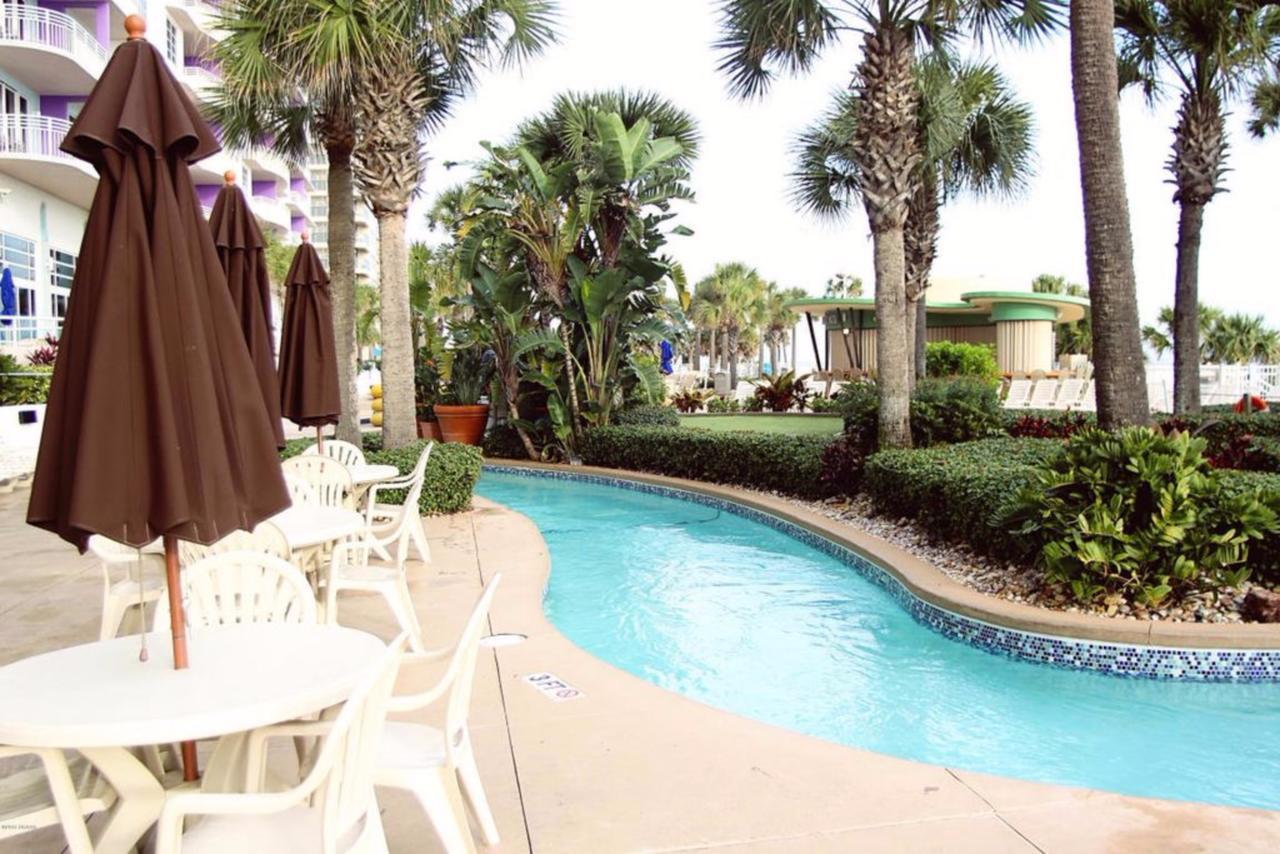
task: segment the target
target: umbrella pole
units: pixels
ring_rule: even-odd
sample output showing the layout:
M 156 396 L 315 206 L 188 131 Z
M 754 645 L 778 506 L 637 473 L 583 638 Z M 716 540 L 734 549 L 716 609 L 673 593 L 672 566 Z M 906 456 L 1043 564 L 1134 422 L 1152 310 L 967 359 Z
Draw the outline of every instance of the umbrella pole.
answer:
M 170 621 L 174 666 L 175 670 L 186 669 L 189 664 L 184 611 L 182 605 L 180 587 L 178 549 L 176 539 L 170 536 L 164 536 L 164 543 L 166 574 L 166 583 L 169 602 Z M 188 741 L 181 744 L 184 781 L 194 781 L 199 779 L 198 763 L 195 742 Z
M 324 446 L 323 427 L 319 425 L 316 426 L 317 450 L 317 454 L 324 455 Z

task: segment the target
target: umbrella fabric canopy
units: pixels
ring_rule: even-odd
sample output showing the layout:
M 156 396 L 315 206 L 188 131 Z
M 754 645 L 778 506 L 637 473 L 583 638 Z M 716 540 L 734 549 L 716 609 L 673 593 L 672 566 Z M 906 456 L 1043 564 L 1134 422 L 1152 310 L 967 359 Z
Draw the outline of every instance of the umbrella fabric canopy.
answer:
M 5 316 L 0 322 L 7 327 L 12 324 L 12 316 L 17 314 L 16 297 L 16 292 L 11 269 L 6 266 L 0 274 L 0 316 Z
M 100 177 L 88 217 L 53 376 L 28 513 L 28 523 L 50 530 L 83 550 L 91 533 L 137 547 L 163 536 L 208 544 L 237 529 L 247 529 L 290 505 L 267 412 L 234 307 L 189 174 L 189 164 L 218 152 L 219 145 L 155 48 L 141 38 L 142 20 L 129 16 L 130 40 L 118 47 L 66 137 L 62 150 L 93 165 Z
M 278 383 L 272 334 L 270 288 L 264 252 L 264 238 L 241 190 L 234 185 L 234 173 L 228 172 L 226 183 L 217 196 L 209 222 L 218 256 L 249 352 L 278 447 L 284 447 L 284 438 L 279 406 Z
M 282 333 L 280 368 L 281 411 L 285 417 L 302 427 L 336 424 L 341 410 L 334 334 L 328 276 L 314 248 L 304 235 L 304 241 L 296 252 L 285 280 L 286 296 Z

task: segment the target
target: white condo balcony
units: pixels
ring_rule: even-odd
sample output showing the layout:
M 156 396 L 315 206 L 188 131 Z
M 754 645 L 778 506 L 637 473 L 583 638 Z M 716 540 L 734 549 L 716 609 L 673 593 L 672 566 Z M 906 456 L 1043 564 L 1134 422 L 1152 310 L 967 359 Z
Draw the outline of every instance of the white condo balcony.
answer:
M 245 155 L 244 160 L 251 170 L 255 181 L 265 180 L 282 181 L 287 185 L 291 177 L 291 169 L 285 160 L 272 152 L 261 149 L 253 149 Z
M 311 215 L 309 198 L 306 194 L 296 190 L 288 189 L 281 194 L 281 198 L 289 207 L 293 216 L 300 216 L 304 218 L 308 224 L 315 224 Z
M 19 81 L 37 92 L 47 95 L 82 95 L 89 92 L 105 67 L 109 52 L 90 32 L 70 15 L 55 10 L 18 3 L 5 2 L 0 5 L 0 66 Z
M 30 114 L 0 114 L 0 169 L 18 179 L 78 206 L 88 208 L 97 186 L 97 174 L 88 164 L 61 151 L 60 147 L 72 123 L 64 119 Z
M 251 209 L 263 224 L 277 230 L 281 236 L 291 231 L 291 213 L 288 207 L 279 199 L 265 196 L 253 195 L 249 200 Z
M 197 31 L 215 41 L 221 40 L 223 34 L 216 27 L 219 12 L 218 5 L 204 0 L 170 0 L 167 4 L 176 23 L 184 29 Z
M 220 82 L 220 78 L 217 73 L 198 65 L 181 66 L 179 78 L 195 100 L 200 101 L 207 100 L 211 93 Z

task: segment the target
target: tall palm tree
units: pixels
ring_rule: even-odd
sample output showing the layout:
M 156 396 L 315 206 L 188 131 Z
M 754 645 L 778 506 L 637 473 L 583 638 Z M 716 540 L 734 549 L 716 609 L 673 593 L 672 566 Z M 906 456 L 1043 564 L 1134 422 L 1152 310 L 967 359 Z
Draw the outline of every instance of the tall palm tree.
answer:
M 1204 343 L 1207 360 L 1215 363 L 1244 365 L 1253 362 L 1267 362 L 1280 358 L 1280 332 L 1267 328 L 1263 317 L 1237 313 L 1220 317 L 1207 332 Z
M 1176 189 L 1173 198 L 1180 208 L 1174 307 L 1174 412 L 1200 411 L 1198 281 L 1199 255 L 1205 208 L 1223 188 L 1228 149 L 1225 117 L 1227 105 L 1263 75 L 1275 57 L 1265 24 L 1269 18 L 1265 0 L 1116 0 L 1116 24 L 1120 39 L 1119 61 L 1121 86 L 1140 85 L 1150 102 L 1162 94 L 1167 74 L 1179 89 L 1180 105 L 1168 170 Z
M 924 296 L 936 254 L 941 206 L 959 194 L 1011 196 L 1024 188 L 1033 171 L 1033 119 L 1030 105 L 1018 100 L 1005 78 L 989 63 L 959 63 L 937 54 L 919 59 L 914 67 L 918 90 L 918 143 L 922 155 L 904 226 L 906 309 L 905 320 L 916 375 L 923 374 Z M 862 181 L 853 141 L 857 138 L 858 106 L 853 93 L 837 92 L 828 114 L 800 134 L 795 147 L 796 167 L 793 173 L 793 199 L 800 208 L 828 217 L 844 217 L 860 202 Z
M 221 81 L 209 104 L 210 117 L 220 126 L 224 143 L 233 148 L 269 148 L 294 161 L 306 161 L 316 145 L 325 153 L 328 169 L 328 254 L 342 410 L 337 428 L 338 439 L 359 443 L 356 373 L 358 358 L 355 276 L 355 198 L 351 164 L 355 143 L 355 119 L 352 107 L 357 101 L 357 75 L 361 63 L 368 60 L 384 29 L 371 0 L 342 3 L 328 0 L 229 0 L 222 4 L 218 27 L 226 34 L 211 50 L 211 58 L 219 64 Z
M 408 276 L 409 259 L 406 226 L 407 209 L 420 188 L 425 159 L 421 136 L 437 127 L 449 113 L 453 101 L 472 87 L 481 65 L 518 63 L 538 54 L 554 39 L 553 0 L 391 0 L 378 6 L 395 37 L 382 40 L 376 60 L 361 65 L 361 94 L 356 102 L 357 144 L 354 153 L 354 175 L 379 224 L 379 246 L 382 329 L 383 438 L 385 447 L 399 447 L 415 440 L 414 359 Z
M 722 363 L 718 357 L 719 332 L 725 326 L 725 313 L 723 309 L 723 299 L 719 281 L 713 276 L 709 276 L 696 283 L 689 311 L 690 318 L 698 329 L 707 332 L 709 341 L 708 358 L 708 373 L 713 374 L 720 368 Z
M 766 289 L 763 302 L 762 337 L 769 350 L 770 375 L 777 376 L 780 372 L 780 357 L 789 343 L 797 320 L 796 314 L 786 305 L 791 301 L 809 296 L 802 288 L 779 289 L 775 283 L 770 283 Z
M 1158 359 L 1173 348 L 1175 332 L 1175 312 L 1173 307 L 1165 306 L 1160 309 L 1156 324 L 1143 326 L 1141 334 L 1143 341 L 1154 350 Z M 1225 315 L 1221 310 L 1201 303 L 1198 308 L 1198 319 L 1197 326 L 1200 335 L 1197 345 L 1196 362 L 1197 366 L 1207 359 L 1206 338 Z
M 851 140 L 860 179 L 859 191 L 871 228 L 875 263 L 880 444 L 885 447 L 905 447 L 911 444 L 909 413 L 911 345 L 908 340 L 904 228 L 923 156 L 918 137 L 918 93 L 913 65 L 916 49 L 945 50 L 955 37 L 1031 39 L 1047 33 L 1059 23 L 1062 0 L 863 0 L 854 3 L 831 0 L 726 0 L 722 4 L 721 71 L 727 74 L 732 92 L 746 98 L 763 94 L 780 70 L 791 72 L 807 71 L 820 54 L 845 31 L 862 33 L 862 52 L 854 71 L 853 96 L 857 116 Z
M 700 294 L 700 302 L 694 306 L 698 317 L 716 320 L 718 329 L 723 333 L 722 352 L 727 356 L 730 387 L 736 389 L 743 331 L 758 323 L 763 308 L 766 283 L 756 270 L 740 262 L 717 264 L 712 274 L 702 280 L 695 289 L 695 294 Z
M 1083 194 L 1086 247 L 1099 423 L 1105 429 L 1148 422 L 1149 415 L 1133 263 L 1133 251 L 1124 174 L 1118 96 L 1119 83 L 1113 29 L 1116 14 L 1113 0 L 1070 0 L 1072 84 Z

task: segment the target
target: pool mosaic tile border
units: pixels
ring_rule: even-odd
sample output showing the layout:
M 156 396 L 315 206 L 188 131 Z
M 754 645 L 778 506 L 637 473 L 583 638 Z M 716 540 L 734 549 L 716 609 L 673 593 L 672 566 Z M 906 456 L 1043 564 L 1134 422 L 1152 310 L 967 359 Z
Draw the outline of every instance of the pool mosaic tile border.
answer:
M 859 553 L 798 524 L 738 502 L 675 487 L 589 473 L 485 463 L 484 470 L 496 473 L 594 483 L 691 501 L 770 526 L 844 563 L 885 590 L 919 623 L 950 638 L 994 654 L 1042 664 L 1097 672 L 1118 677 L 1213 682 L 1280 682 L 1280 650 L 1219 649 L 1132 645 L 1046 635 L 1008 628 L 949 611 L 918 598 L 897 577 Z

